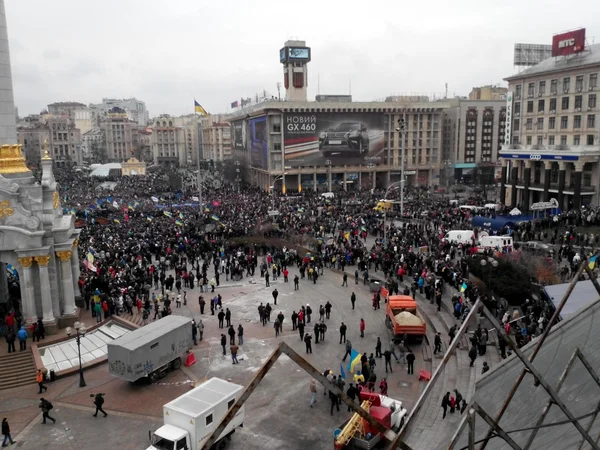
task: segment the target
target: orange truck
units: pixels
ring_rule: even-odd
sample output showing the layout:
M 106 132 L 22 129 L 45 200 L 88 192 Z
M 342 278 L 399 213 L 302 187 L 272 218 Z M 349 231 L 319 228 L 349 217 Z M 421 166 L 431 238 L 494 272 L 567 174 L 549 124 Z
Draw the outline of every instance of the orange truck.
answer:
M 386 325 L 393 334 L 393 340 L 398 344 L 405 333 L 409 339 L 420 342 L 426 334 L 426 324 L 418 310 L 416 302 L 412 297 L 404 295 L 393 295 L 388 297 L 386 321 Z

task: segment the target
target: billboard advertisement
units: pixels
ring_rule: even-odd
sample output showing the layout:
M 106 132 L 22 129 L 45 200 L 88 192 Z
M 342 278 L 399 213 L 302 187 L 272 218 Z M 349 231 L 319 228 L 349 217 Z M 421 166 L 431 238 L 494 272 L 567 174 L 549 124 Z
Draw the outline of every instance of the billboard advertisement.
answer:
M 250 150 L 252 165 L 264 168 L 268 168 L 268 157 L 267 134 L 267 124 L 266 117 L 261 117 L 257 118 L 251 119 L 248 122 L 248 147 Z
M 246 122 L 243 120 L 240 120 L 231 122 L 231 139 L 234 150 L 243 151 L 246 149 L 246 126 Z
M 384 150 L 384 131 L 383 122 L 384 117 L 382 113 L 292 113 L 284 115 L 284 131 L 285 165 L 292 167 L 322 165 L 330 165 L 383 164 L 387 159 L 387 150 Z
M 516 66 L 532 66 L 552 56 L 552 45 L 544 45 L 532 44 L 516 43 L 514 46 L 514 59 L 513 64 Z
M 585 28 L 583 28 L 559 34 L 553 36 L 552 45 L 552 56 L 565 56 L 584 51 L 585 45 Z

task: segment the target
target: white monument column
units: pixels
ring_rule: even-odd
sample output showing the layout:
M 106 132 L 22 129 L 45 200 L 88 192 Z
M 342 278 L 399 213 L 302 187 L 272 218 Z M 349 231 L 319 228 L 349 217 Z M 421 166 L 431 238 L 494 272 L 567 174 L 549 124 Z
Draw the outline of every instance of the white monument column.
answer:
M 39 278 L 43 315 L 43 322 L 48 323 L 55 322 L 50 287 L 50 283 L 48 267 L 50 256 L 36 256 L 35 259 L 39 268 Z
M 36 322 L 38 318 L 35 302 L 35 295 L 32 274 L 32 269 L 33 257 L 21 257 L 17 259 L 22 268 L 20 272 L 21 280 L 20 286 L 21 292 L 21 305 L 23 317 L 26 323 Z
M 71 315 L 75 313 L 76 309 L 73 286 L 73 281 L 71 261 L 72 253 L 71 251 L 59 251 L 55 253 L 59 259 L 61 268 L 60 273 L 63 290 L 62 294 L 64 300 L 62 313 L 65 315 Z
M 5 10 L 5 0 L 0 0 L 0 144 L 5 145 L 12 145 L 17 144 L 16 116 L 15 112 L 11 69 L 6 15 Z
M 81 296 L 78 283 L 80 275 L 80 265 L 78 253 L 78 248 L 79 238 L 74 240 L 72 249 L 71 254 L 71 266 L 73 283 L 73 287 L 75 295 L 75 298 L 79 298 Z

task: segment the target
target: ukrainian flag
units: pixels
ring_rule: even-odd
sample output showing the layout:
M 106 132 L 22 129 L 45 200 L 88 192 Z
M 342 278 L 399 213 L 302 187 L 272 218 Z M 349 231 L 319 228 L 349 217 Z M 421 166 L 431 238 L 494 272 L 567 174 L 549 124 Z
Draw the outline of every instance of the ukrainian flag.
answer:
M 179 213 L 179 218 L 182 219 L 184 218 L 184 216 L 182 212 Z
M 350 361 L 348 364 L 347 368 L 349 372 L 354 373 L 355 373 L 362 370 L 361 362 L 361 354 L 356 351 L 357 350 L 352 349 L 351 352 Z
M 114 222 L 118 224 L 120 224 L 120 221 L 116 219 L 114 219 Z
M 150 222 L 152 222 L 153 218 L 151 216 L 147 216 L 147 220 Z
M 211 218 L 216 221 L 219 221 L 220 219 L 217 215 L 213 214 L 212 214 Z
M 164 213 L 163 211 L 164 215 L 170 218 L 172 218 L 172 213 L 168 211 L 164 211 Z
M 598 256 L 597 254 L 593 256 L 589 259 L 589 267 L 592 271 L 595 268 L 596 262 L 598 258 Z
M 135 210 L 134 206 L 130 205 L 128 205 L 128 209 L 134 211 Z
M 465 292 L 467 288 L 468 287 L 466 283 L 463 282 L 462 286 L 461 284 L 460 292 Z
M 203 107 L 195 100 L 194 99 L 194 103 L 195 113 L 198 113 L 204 116 L 208 116 L 209 115 Z
M 181 221 L 177 220 L 176 219 L 175 224 L 179 226 L 183 226 L 183 223 Z

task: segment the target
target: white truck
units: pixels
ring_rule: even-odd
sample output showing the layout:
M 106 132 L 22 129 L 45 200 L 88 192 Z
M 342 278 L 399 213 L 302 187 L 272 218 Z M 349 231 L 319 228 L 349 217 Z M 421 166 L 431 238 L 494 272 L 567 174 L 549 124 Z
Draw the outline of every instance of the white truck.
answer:
M 200 450 L 207 439 L 243 392 L 244 387 L 215 377 L 204 382 L 197 387 L 163 406 L 163 415 L 164 425 L 155 431 L 151 438 L 151 446 L 146 450 Z M 210 449 L 224 449 L 236 429 L 243 426 L 245 411 L 243 404 L 242 406 Z
M 479 240 L 478 247 L 478 252 L 483 253 L 484 251 L 491 250 L 499 252 L 503 252 L 506 248 L 506 251 L 513 251 L 513 240 L 512 236 L 504 235 L 502 236 L 481 236 Z
M 187 317 L 175 315 L 170 315 L 123 335 L 107 344 L 107 353 L 109 368 L 109 373 L 131 382 L 135 382 L 146 377 L 152 382 L 156 382 L 160 378 L 164 377 L 169 369 L 175 370 L 181 368 L 181 356 L 193 347 L 192 326 L 192 319 Z

